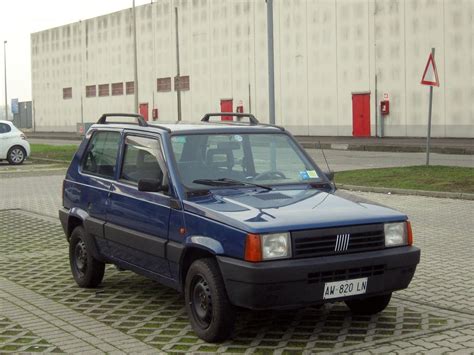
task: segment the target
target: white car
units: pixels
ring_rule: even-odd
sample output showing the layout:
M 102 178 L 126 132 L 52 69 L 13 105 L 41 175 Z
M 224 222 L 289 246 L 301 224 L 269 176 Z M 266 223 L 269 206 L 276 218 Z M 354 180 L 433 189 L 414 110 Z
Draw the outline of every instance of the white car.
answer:
M 0 161 L 6 159 L 11 164 L 17 165 L 18 164 L 22 164 L 25 160 L 30 154 L 30 145 L 26 138 L 25 134 L 14 126 L 12 122 L 3 120 L 0 120 Z

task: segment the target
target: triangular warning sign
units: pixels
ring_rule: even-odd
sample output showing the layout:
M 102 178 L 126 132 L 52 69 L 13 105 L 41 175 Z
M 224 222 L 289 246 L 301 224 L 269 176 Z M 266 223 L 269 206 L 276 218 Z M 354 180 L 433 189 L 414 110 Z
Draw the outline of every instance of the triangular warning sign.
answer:
M 436 66 L 432 53 L 430 53 L 423 75 L 421 82 L 424 85 L 435 86 L 439 87 L 439 80 Z

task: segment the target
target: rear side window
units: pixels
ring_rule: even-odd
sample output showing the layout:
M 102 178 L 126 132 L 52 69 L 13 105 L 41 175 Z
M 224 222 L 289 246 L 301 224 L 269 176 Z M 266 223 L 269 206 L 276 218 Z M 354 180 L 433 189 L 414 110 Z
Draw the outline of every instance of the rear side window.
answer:
M 91 139 L 82 163 L 82 171 L 84 172 L 109 178 L 113 178 L 115 174 L 116 161 L 120 143 L 120 133 L 116 132 L 96 132 Z
M 165 165 L 160 145 L 159 140 L 154 138 L 139 137 L 130 135 L 126 137 L 124 155 L 123 165 L 120 179 L 126 181 L 136 183 L 141 179 L 151 179 L 163 182 L 163 170 L 165 169 Z
M 0 123 L 0 134 L 5 133 L 7 133 L 11 131 L 11 127 L 7 124 L 3 123 Z

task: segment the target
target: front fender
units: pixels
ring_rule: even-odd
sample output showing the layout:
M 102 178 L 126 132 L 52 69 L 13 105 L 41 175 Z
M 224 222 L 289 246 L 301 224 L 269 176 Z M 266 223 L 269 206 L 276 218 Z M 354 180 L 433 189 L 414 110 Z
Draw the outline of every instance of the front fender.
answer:
M 194 235 L 196 236 L 190 236 L 186 238 L 185 245 L 186 248 L 194 247 L 196 248 L 203 249 L 215 255 L 224 255 L 224 248 L 220 242 L 212 238 L 204 236 Z

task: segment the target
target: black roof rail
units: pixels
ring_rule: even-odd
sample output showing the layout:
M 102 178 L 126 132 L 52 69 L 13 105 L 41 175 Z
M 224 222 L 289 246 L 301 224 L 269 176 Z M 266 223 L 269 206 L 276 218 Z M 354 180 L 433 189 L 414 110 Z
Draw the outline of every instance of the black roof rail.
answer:
M 285 131 L 285 128 L 281 126 L 270 124 L 264 123 L 260 123 L 253 114 L 243 113 L 221 112 L 219 113 L 209 113 L 204 116 L 201 120 L 203 122 L 209 122 L 209 118 L 211 117 L 226 116 L 241 117 L 245 117 L 249 118 L 249 121 L 251 125 L 257 125 L 270 127 L 274 127 L 281 130 L 281 131 Z M 238 122 L 230 121 L 224 121 L 220 123 L 229 124 L 236 123 Z
M 139 115 L 140 114 L 122 113 L 108 113 L 102 115 L 97 122 L 97 124 L 117 123 L 124 124 L 132 124 L 134 123 L 113 122 L 107 122 L 107 118 L 110 117 L 129 117 L 136 118 L 138 126 L 147 127 L 148 125 L 143 116 Z
M 203 122 L 209 122 L 210 117 L 214 117 L 231 116 L 241 118 L 248 118 L 251 125 L 256 125 L 260 124 L 258 120 L 256 119 L 254 115 L 246 113 L 241 113 L 225 112 L 221 112 L 219 113 L 209 113 L 205 114 L 203 118 L 200 120 Z

